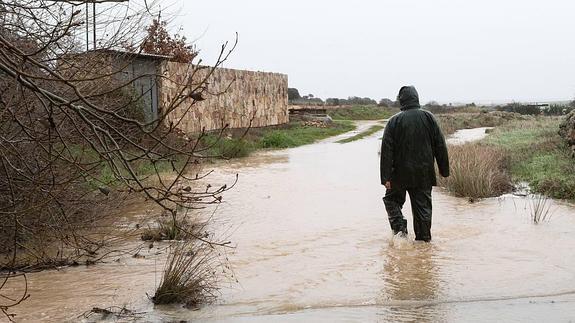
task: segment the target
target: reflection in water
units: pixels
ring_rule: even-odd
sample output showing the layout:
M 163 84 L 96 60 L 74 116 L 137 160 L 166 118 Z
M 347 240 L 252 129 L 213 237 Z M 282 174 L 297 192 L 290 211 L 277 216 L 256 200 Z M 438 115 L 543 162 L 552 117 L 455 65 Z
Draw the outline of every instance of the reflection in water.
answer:
M 212 184 L 227 183 L 240 173 L 239 183 L 225 198 L 216 215 L 234 228 L 229 239 L 238 245 L 228 256 L 239 283 L 222 289 L 219 303 L 194 312 L 177 306 L 154 307 L 145 295 L 153 293 L 163 266 L 160 246 L 141 252 L 146 258 L 122 258 L 109 264 L 37 273 L 29 275 L 31 298 L 17 308 L 19 322 L 44 322 L 78 321 L 79 314 L 93 307 L 124 306 L 146 314 L 145 322 L 188 321 L 236 322 L 274 322 L 457 321 L 567 321 L 575 317 L 575 256 L 571 249 L 575 242 L 575 213 L 572 206 L 552 201 L 553 219 L 547 224 L 534 226 L 529 221 L 529 199 L 510 196 L 497 199 L 488 199 L 472 204 L 434 189 L 433 243 L 417 245 L 410 240 L 389 240 L 390 229 L 381 199 L 384 191 L 379 182 L 377 149 L 379 133 L 369 138 L 347 144 L 327 142 L 278 152 L 270 152 L 217 165 Z M 405 203 L 407 219 L 411 221 L 409 203 Z
M 438 293 L 438 269 L 433 260 L 434 246 L 430 243 L 418 243 L 410 241 L 397 242 L 392 240 L 389 247 L 384 249 L 384 263 L 382 275 L 385 282 L 387 296 L 389 300 L 431 300 L 435 299 Z M 395 239 L 405 239 L 393 237 Z
M 381 296 L 381 304 L 399 304 L 399 307 L 390 306 L 386 315 L 395 321 L 414 322 L 436 322 L 441 321 L 441 313 L 437 308 L 429 306 L 418 306 L 419 301 L 433 301 L 437 299 L 441 288 L 439 268 L 434 260 L 436 249 L 433 243 L 421 243 L 394 236 L 390 241 L 389 246 L 385 246 L 382 253 L 384 260 L 382 278 L 385 283 Z

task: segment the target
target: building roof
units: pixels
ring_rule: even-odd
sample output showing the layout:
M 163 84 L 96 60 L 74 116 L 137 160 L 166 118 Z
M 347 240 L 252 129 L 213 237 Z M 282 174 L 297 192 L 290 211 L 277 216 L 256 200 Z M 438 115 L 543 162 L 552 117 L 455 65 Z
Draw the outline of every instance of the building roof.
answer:
M 104 52 L 117 55 L 128 56 L 138 58 L 143 58 L 159 60 L 170 60 L 174 57 L 173 56 L 165 55 L 153 54 L 141 52 L 131 52 L 123 50 L 105 49 L 99 49 L 95 51 L 98 52 Z

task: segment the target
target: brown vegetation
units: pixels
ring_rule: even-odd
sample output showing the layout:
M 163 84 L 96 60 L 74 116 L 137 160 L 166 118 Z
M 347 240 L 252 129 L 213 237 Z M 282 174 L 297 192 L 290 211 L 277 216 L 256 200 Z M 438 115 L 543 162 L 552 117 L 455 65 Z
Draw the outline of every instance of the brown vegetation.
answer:
M 146 28 L 148 34 L 146 38 L 140 46 L 140 48 L 143 52 L 151 54 L 171 56 L 174 61 L 187 63 L 192 61 L 198 53 L 194 46 L 187 43 L 186 37 L 179 34 L 171 35 L 167 30 L 167 22 L 154 19 L 151 25 Z
M 445 188 L 457 196 L 464 197 L 468 197 L 472 199 L 497 196 L 511 190 L 510 179 L 505 169 L 505 154 L 502 150 L 492 147 L 475 143 L 469 143 L 462 145 L 454 145 L 449 147 L 450 159 L 450 176 L 447 178 L 439 178 L 439 185 Z
M 206 244 L 201 244 L 194 240 L 173 244 L 170 248 L 162 279 L 152 299 L 155 304 L 168 304 L 177 303 L 184 304 L 189 307 L 196 307 L 203 303 L 213 301 L 216 297 L 219 276 L 222 269 L 222 262 L 218 255 Z
M 549 203 L 548 197 L 544 195 L 535 195 L 531 197 L 530 212 L 530 217 L 533 224 L 537 224 L 550 221 L 552 214 Z

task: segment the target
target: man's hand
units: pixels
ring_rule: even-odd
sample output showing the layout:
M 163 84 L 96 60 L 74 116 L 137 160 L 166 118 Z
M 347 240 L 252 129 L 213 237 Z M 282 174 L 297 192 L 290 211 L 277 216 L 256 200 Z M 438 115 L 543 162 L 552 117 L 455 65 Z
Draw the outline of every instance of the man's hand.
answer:
M 391 183 L 392 182 L 388 181 L 384 183 L 386 184 L 385 185 L 386 189 L 391 189 Z

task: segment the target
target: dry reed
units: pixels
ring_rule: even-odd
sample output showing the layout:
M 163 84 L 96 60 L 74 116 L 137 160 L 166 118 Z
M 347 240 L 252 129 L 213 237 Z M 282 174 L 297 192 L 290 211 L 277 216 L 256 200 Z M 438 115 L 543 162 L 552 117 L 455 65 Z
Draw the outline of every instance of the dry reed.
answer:
M 218 277 L 221 272 L 220 268 L 222 264 L 217 254 L 210 245 L 195 239 L 172 244 L 164 270 L 163 278 L 151 300 L 156 304 L 173 304 L 175 303 L 184 304 L 189 307 L 196 307 L 202 304 L 211 302 L 216 299 L 218 288 Z
M 548 222 L 551 218 L 552 214 L 550 211 L 549 198 L 545 195 L 540 194 L 536 195 L 533 195 L 531 199 L 530 208 L 530 214 L 532 223 L 537 224 L 544 222 Z
M 476 143 L 463 144 L 465 145 L 450 146 L 449 150 L 450 156 L 450 177 L 439 179 L 439 185 L 445 188 L 457 196 L 464 197 L 468 197 L 472 199 L 492 197 L 500 195 L 508 191 L 512 188 L 509 176 L 504 169 L 506 156 L 500 149 Z

